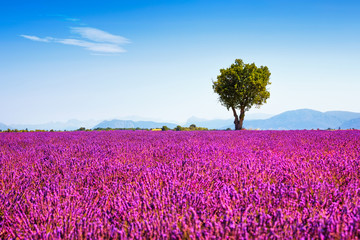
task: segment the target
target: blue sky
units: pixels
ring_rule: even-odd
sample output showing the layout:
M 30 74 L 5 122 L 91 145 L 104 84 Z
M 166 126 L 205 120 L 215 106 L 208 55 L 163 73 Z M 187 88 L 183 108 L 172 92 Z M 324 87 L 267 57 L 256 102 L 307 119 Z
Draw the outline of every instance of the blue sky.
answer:
M 359 73 L 360 45 L 360 3 L 356 1 L 307 1 L 272 1 L 268 0 L 254 1 L 86 1 L 15 1 L 1 2 L 0 13 L 0 122 L 7 124 L 36 123 L 74 119 L 84 120 L 91 119 L 99 120 L 140 116 L 154 120 L 181 122 L 192 116 L 204 118 L 231 118 L 232 114 L 220 105 L 212 88 L 212 79 L 216 79 L 220 68 L 228 67 L 238 58 L 261 65 L 267 65 L 271 71 L 270 100 L 259 109 L 253 109 L 248 112 L 276 114 L 288 110 L 307 108 L 323 111 L 340 110 L 360 112 L 360 77 Z

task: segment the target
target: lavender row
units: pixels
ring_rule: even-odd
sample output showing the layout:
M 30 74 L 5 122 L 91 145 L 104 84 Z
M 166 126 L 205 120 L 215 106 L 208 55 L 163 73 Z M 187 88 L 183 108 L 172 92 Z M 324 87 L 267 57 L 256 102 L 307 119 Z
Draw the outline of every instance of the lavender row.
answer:
M 109 239 L 113 238 L 130 239 L 215 239 L 234 238 L 238 239 L 257 238 L 314 238 L 349 239 L 360 238 L 360 131 L 210 131 L 202 132 L 94 131 L 90 132 L 0 133 L 0 238 L 67 239 Z

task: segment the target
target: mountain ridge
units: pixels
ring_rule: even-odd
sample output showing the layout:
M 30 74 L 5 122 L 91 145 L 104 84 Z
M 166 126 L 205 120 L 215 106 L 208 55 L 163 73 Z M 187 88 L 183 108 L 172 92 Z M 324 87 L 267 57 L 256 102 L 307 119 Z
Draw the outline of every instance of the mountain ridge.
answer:
M 0 123 L 0 130 L 4 131 L 5 130 L 10 129 L 12 128 L 6 125 L 7 124 Z
M 360 117 L 360 113 L 341 111 L 334 111 L 322 112 L 310 109 L 297 109 L 283 112 L 268 119 L 262 120 L 244 120 L 244 127 L 246 128 L 268 130 L 282 130 L 305 129 L 336 129 L 340 128 L 343 129 L 342 124 L 347 121 L 349 121 L 353 118 Z M 349 123 L 351 125 L 346 125 L 346 129 L 355 128 Z M 223 128 L 233 128 L 233 126 L 229 125 Z
M 52 130 L 50 129 L 57 130 L 75 130 L 81 127 L 90 128 L 96 124 L 97 124 L 101 121 L 92 120 L 82 121 L 74 119 L 71 119 L 65 122 L 51 122 L 40 124 L 15 124 L 9 125 L 10 129 L 23 129 L 34 130 L 38 129 L 43 130 Z
M 339 129 L 360 129 L 360 113 L 345 111 L 332 111 L 322 112 L 310 109 L 298 109 L 283 112 L 265 119 L 250 119 L 248 118 L 251 114 L 245 116 L 244 124 L 244 128 L 249 129 L 260 129 L 265 130 L 269 129 L 278 130 L 307 129 Z M 81 121 L 73 119 L 66 122 L 53 122 L 42 124 L 17 124 L 9 125 L 0 123 L 0 130 L 15 129 L 23 129 L 34 130 L 38 129 L 43 130 L 75 130 L 84 127 L 89 129 L 102 128 L 161 128 L 162 126 L 166 126 L 172 129 L 179 125 L 187 127 L 192 124 L 194 124 L 199 127 L 204 127 L 210 129 L 234 129 L 233 118 L 225 119 L 205 119 L 192 116 L 188 119 L 185 124 L 181 124 L 165 122 L 148 121 L 121 120 L 117 119 L 100 121 L 93 120 Z M 262 114 L 263 117 L 269 114 Z
M 352 119 L 344 122 L 340 127 L 342 129 L 360 129 L 360 118 L 354 118 L 356 119 Z
M 122 120 L 115 119 L 111 120 L 106 120 L 101 122 L 95 126 L 94 125 L 93 129 L 100 128 L 160 128 L 164 126 L 166 126 L 170 128 L 174 128 L 179 124 L 172 123 L 148 121 L 140 121 L 126 120 Z

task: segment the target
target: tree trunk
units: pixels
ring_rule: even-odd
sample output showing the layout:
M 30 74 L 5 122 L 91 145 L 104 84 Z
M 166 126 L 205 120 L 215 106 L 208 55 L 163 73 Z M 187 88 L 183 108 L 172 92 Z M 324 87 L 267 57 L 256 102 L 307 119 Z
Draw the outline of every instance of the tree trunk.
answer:
M 240 124 L 239 117 L 237 113 L 236 112 L 235 108 L 233 106 L 232 109 L 235 120 L 234 121 L 235 126 L 235 130 L 241 130 L 242 124 L 242 122 L 240 127 Z
M 243 128 L 243 123 L 245 115 L 245 110 L 246 109 L 242 108 L 240 110 L 239 128 L 241 131 Z

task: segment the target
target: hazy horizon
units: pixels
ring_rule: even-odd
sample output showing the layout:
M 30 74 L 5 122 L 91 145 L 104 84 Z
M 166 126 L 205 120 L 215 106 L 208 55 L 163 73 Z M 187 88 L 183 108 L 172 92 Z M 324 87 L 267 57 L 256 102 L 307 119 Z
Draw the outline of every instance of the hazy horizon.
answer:
M 218 102 L 218 98 L 212 89 L 212 82 L 219 74 L 219 69 L 229 67 L 237 57 L 247 62 L 268 66 L 271 72 L 270 99 L 259 109 L 253 108 L 246 114 L 268 114 L 275 115 L 285 111 L 305 108 L 320 111 L 343 111 L 360 112 L 360 94 L 360 77 L 357 70 L 360 52 L 360 16 L 360 1 L 266 1 L 164 1 L 103 1 L 99 4 L 91 1 L 64 1 L 59 2 L 23 2 L 13 1 L 4 3 L 0 11 L 0 52 L 0 105 L 0 122 L 8 125 L 19 124 L 38 124 L 52 122 L 65 122 L 71 119 L 86 120 L 101 120 L 118 119 L 128 116 L 140 116 L 151 120 L 184 122 L 192 116 L 208 119 L 231 119 L 233 114 Z
M 206 118 L 200 117 L 195 115 L 187 117 L 186 119 L 182 121 L 174 119 L 170 120 L 155 118 L 146 117 L 133 115 L 134 116 L 120 116 L 104 119 L 79 119 L 73 118 L 61 121 L 55 120 L 50 121 L 34 122 L 26 122 L 10 123 L 0 122 L 0 123 L 4 124 L 8 126 L 24 126 L 52 124 L 56 124 L 57 123 L 61 124 L 66 123 L 70 123 L 73 121 L 90 123 L 92 122 L 97 124 L 103 121 L 122 120 L 130 120 L 136 122 L 143 121 L 147 121 L 169 123 L 173 123 L 183 125 L 189 122 L 194 118 L 199 121 L 223 120 L 233 120 L 233 116 L 230 116 L 222 118 Z M 245 116 L 245 120 L 264 120 L 289 111 L 310 110 L 321 112 L 323 113 L 328 112 L 340 112 L 344 110 L 340 110 L 320 111 L 319 110 L 306 108 L 305 108 L 300 109 L 294 109 L 273 114 L 261 113 L 252 113 L 247 112 Z M 360 112 L 348 111 L 344 112 L 360 113 Z
M 189 119 L 193 118 L 197 118 L 203 120 L 226 120 L 231 119 L 234 117 L 233 116 L 221 118 L 205 118 L 199 117 L 194 115 L 189 117 L 182 121 L 174 119 L 173 120 L 169 119 L 163 119 L 139 116 L 134 115 L 132 116 L 120 116 L 104 119 L 80 119 L 72 118 L 61 121 L 55 120 L 48 121 L 30 122 L 25 122 L 27 121 L 21 122 L 10 123 L 0 122 L 7 125 L 38 125 L 52 123 L 64 123 L 74 121 L 85 121 L 83 122 L 91 121 L 98 122 L 102 121 L 121 120 L 143 121 L 165 122 L 174 123 L 178 123 L 185 124 Z M 264 119 L 264 118 L 273 116 L 275 114 L 257 113 L 250 113 L 246 114 L 246 119 Z

